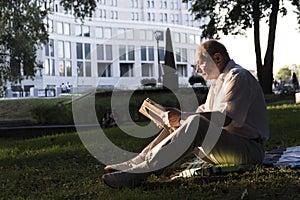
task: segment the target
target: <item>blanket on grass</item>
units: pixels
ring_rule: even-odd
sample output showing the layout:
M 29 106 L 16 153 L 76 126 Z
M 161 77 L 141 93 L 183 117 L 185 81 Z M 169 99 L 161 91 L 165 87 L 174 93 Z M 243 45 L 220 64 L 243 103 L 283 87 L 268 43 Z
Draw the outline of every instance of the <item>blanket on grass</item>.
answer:
M 178 178 L 189 178 L 195 176 L 203 176 L 213 174 L 221 174 L 233 172 L 242 172 L 253 169 L 255 165 L 239 165 L 233 164 L 217 165 L 213 165 L 206 162 L 195 157 L 192 161 L 185 163 L 181 166 L 184 170 L 177 173 L 171 176 L 171 180 Z M 285 168 L 288 167 L 292 168 L 296 168 L 300 167 L 300 146 L 293 146 L 295 147 L 290 147 L 272 150 L 265 153 L 265 157 L 262 164 L 267 167 Z

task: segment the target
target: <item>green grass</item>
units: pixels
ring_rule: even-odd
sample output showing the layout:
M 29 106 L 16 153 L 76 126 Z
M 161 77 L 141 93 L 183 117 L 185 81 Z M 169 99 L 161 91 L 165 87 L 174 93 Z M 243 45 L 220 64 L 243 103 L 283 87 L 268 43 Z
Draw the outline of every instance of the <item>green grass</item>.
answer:
M 243 199 L 300 199 L 300 169 L 278 169 L 259 166 L 250 171 L 220 175 L 215 175 L 170 181 L 168 176 L 172 173 L 169 169 L 160 177 L 152 176 L 141 186 L 136 188 L 112 189 L 103 184 L 101 178 L 104 166 L 87 151 L 76 133 L 63 134 L 29 139 L 8 139 L 0 138 L 0 199 Z M 266 144 L 266 150 L 291 146 L 300 145 L 300 105 L 290 104 L 291 105 L 269 106 L 268 109 L 271 138 Z M 140 139 L 126 136 L 117 128 L 106 129 L 107 136 L 117 145 L 130 150 L 140 151 L 152 138 Z M 107 152 L 108 157 L 111 152 Z

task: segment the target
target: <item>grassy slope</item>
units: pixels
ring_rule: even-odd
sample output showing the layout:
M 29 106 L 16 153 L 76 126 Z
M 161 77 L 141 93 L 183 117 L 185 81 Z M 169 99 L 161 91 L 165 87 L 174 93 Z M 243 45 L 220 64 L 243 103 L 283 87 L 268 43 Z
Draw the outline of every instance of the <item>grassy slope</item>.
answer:
M 115 190 L 104 185 L 100 179 L 103 173 L 103 165 L 87 152 L 76 133 L 72 133 L 24 140 L 0 139 L 0 199 L 124 199 L 241 199 L 244 193 L 245 199 L 300 199 L 299 169 L 279 169 L 258 167 L 251 171 L 243 173 L 232 173 L 228 175 L 200 177 L 184 180 L 169 181 L 170 170 L 161 177 L 151 176 L 143 186 L 132 189 L 127 188 Z M 283 105 L 268 107 L 271 138 L 266 144 L 267 150 L 300 144 L 300 105 Z M 117 129 L 106 129 L 106 134 L 118 145 L 131 150 L 140 150 L 150 139 L 139 139 L 127 137 Z

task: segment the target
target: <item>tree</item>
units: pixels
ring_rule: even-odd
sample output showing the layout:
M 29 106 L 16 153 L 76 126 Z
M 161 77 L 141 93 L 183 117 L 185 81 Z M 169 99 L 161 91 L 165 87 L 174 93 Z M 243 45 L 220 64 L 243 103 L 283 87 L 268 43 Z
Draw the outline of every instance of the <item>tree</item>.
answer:
M 36 60 L 36 53 L 38 48 L 47 43 L 48 39 L 47 24 L 44 23 L 48 15 L 52 12 L 51 8 L 55 0 L 11 0 L 9 1 L 0 1 L 0 79 L 1 77 L 0 86 L 0 97 L 3 96 L 7 82 L 18 83 L 24 78 L 34 78 L 36 70 L 42 68 L 42 64 Z M 96 7 L 95 0 L 61 0 L 60 4 L 67 10 L 73 9 L 74 16 L 83 20 L 87 16 L 91 16 Z M 23 74 L 21 73 L 21 69 L 23 69 Z
M 276 80 L 281 80 L 287 83 L 290 82 L 291 78 L 291 71 L 288 66 L 283 66 L 285 67 L 281 67 L 277 73 L 275 77 Z
M 254 40 L 256 59 L 258 78 L 264 92 L 265 93 L 272 93 L 273 71 L 273 63 L 275 35 L 276 31 L 278 13 L 285 15 L 288 13 L 284 3 L 287 1 L 281 0 L 238 0 L 232 1 L 210 0 L 183 0 L 183 2 L 192 2 L 191 12 L 195 15 L 195 19 L 204 19 L 208 22 L 199 28 L 203 29 L 202 38 L 212 38 L 219 39 L 221 34 L 227 35 L 230 34 L 234 35 L 245 34 L 245 30 L 254 27 Z M 262 62 L 262 57 L 260 39 L 260 23 L 262 19 L 265 19 L 269 26 L 268 43 L 264 59 Z M 297 8 L 298 20 L 300 24 L 300 4 L 299 0 L 288 0 Z

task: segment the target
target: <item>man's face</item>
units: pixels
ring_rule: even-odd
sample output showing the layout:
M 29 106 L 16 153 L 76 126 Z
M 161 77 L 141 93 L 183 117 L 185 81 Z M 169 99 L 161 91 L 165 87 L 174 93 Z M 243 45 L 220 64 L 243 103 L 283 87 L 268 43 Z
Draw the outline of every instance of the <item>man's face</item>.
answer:
M 201 48 L 200 50 L 199 48 L 196 56 L 197 58 L 197 62 L 196 71 L 201 73 L 201 74 L 205 80 L 217 79 L 220 73 L 219 69 L 218 68 L 215 63 L 211 57 L 207 52 L 205 49 Z

